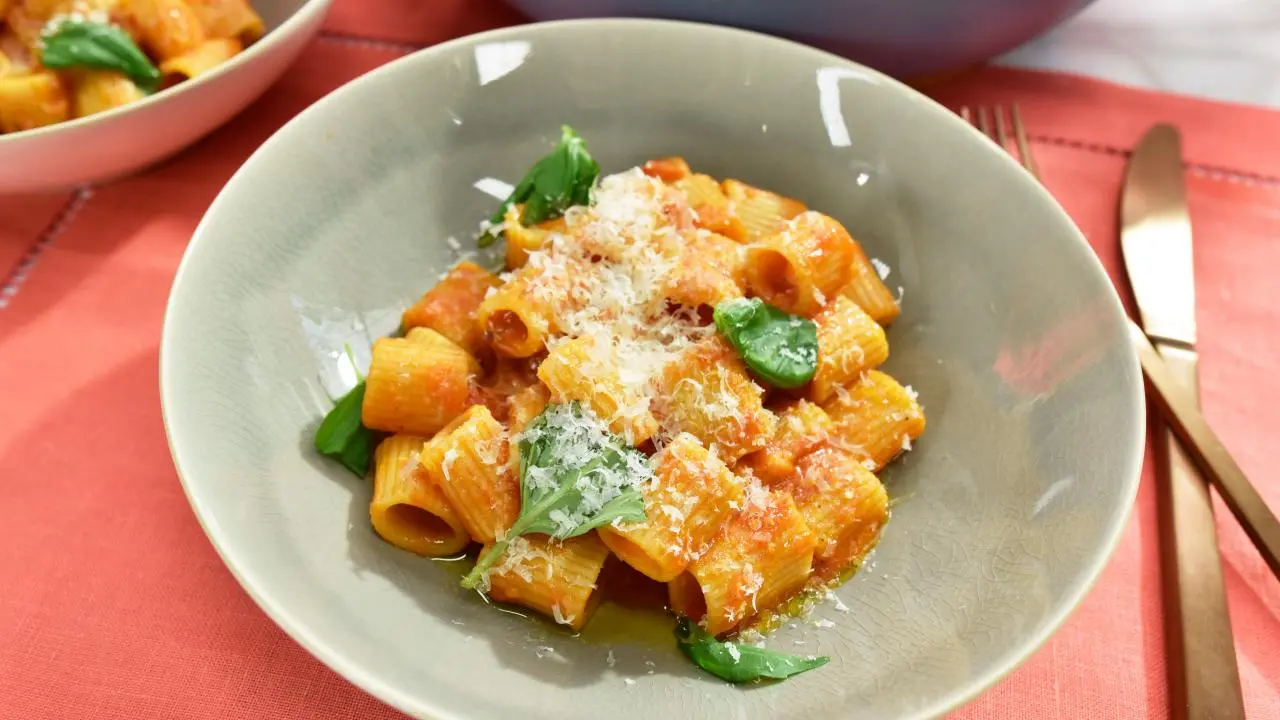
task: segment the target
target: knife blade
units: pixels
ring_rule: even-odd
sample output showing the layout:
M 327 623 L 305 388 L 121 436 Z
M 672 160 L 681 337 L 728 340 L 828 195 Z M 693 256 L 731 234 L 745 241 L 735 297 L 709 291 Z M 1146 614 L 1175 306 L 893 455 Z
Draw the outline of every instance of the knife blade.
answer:
M 1176 718 L 1233 720 L 1245 718 L 1243 702 L 1209 489 L 1167 427 L 1156 446 L 1159 453 L 1157 468 L 1162 570 L 1170 656 L 1169 677 L 1172 716 Z M 1126 268 L 1145 330 L 1171 372 L 1172 380 L 1195 397 L 1198 391 L 1192 232 L 1182 176 L 1181 138 L 1176 128 L 1162 124 L 1151 128 L 1136 148 L 1128 164 L 1121 199 L 1121 246 Z
M 1196 342 L 1195 298 L 1191 225 L 1186 203 L 1182 172 L 1181 144 L 1178 130 L 1168 125 L 1157 125 L 1148 132 L 1135 150 L 1127 167 L 1121 202 L 1121 249 L 1144 329 L 1153 341 L 1161 340 L 1193 347 Z

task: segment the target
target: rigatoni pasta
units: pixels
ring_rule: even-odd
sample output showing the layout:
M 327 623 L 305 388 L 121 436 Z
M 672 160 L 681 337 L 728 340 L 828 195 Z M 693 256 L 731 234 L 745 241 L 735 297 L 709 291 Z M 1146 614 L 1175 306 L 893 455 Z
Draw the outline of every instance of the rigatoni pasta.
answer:
M 859 458 L 841 448 L 828 446 L 813 451 L 798 461 L 796 470 L 778 488 L 791 496 L 816 540 L 814 559 L 815 573 L 823 580 L 835 579 L 842 571 L 855 565 L 869 552 L 888 516 L 887 496 L 880 482 L 872 472 L 863 466 Z
M 370 504 L 370 516 L 375 531 L 387 541 L 413 553 L 429 557 L 440 557 L 454 555 L 466 548 L 472 540 L 448 501 L 430 479 L 418 460 L 426 439 L 417 436 L 394 435 L 382 441 L 376 450 L 373 498 Z
M 889 348 L 884 330 L 879 324 L 851 300 L 842 295 L 835 298 L 814 317 L 819 347 L 819 362 L 809 390 L 810 398 L 820 403 L 835 395 L 839 389 L 860 377 L 864 371 L 877 367 L 888 358 Z
M 462 525 L 473 539 L 482 543 L 492 543 L 515 521 L 520 504 L 519 490 L 512 464 L 507 431 L 483 405 L 475 405 L 428 441 L 421 451 L 420 461 L 427 475 L 448 501 Z
M 856 382 L 842 389 L 838 396 L 823 407 L 834 423 L 833 437 L 840 446 L 861 459 L 870 470 L 878 471 L 903 452 L 909 450 L 925 429 L 925 416 L 913 393 L 886 374 L 873 370 L 866 373 Z
M 657 423 L 639 389 L 626 383 L 618 370 L 621 366 L 618 351 L 606 337 L 580 337 L 559 344 L 542 362 L 538 370 L 538 377 L 550 391 L 552 399 L 558 402 L 581 401 L 608 424 L 611 431 L 621 435 L 633 445 L 638 445 L 649 439 L 657 430 Z
M 741 221 L 746 241 L 754 241 L 770 236 L 782 229 L 788 221 L 809 209 L 804 204 L 796 200 L 761 189 L 733 179 L 728 179 L 723 182 L 723 190 L 733 208 L 733 212 Z
M 753 241 L 747 248 L 745 273 L 748 289 L 766 302 L 798 315 L 812 317 L 849 282 L 852 275 L 851 263 L 854 255 L 854 242 L 845 229 L 832 218 L 812 211 L 807 211 L 789 220 L 776 232 Z
M 49 71 L 40 70 L 23 74 L 9 74 L 0 78 L 0 132 L 7 133 L 33 129 L 63 121 L 71 117 L 71 103 L 62 80 L 55 74 Z
M 774 432 L 777 418 L 763 406 L 764 389 L 754 382 L 732 348 L 719 337 L 712 337 L 693 346 L 671 361 L 656 380 L 657 388 L 656 410 L 662 426 L 670 433 L 689 433 L 716 451 L 717 456 L 729 463 L 765 445 Z
M 0 133 L 20 132 L 109 111 L 135 103 L 177 82 L 201 75 L 233 58 L 265 33 L 264 22 L 247 0 L 0 0 Z
M 729 631 L 765 612 L 772 610 L 805 586 L 811 574 L 813 556 L 817 541 L 790 495 L 757 488 L 743 509 L 730 520 L 707 552 L 692 563 L 686 574 L 670 585 L 670 603 L 678 613 L 701 622 L 710 634 L 718 635 Z
M 852 300 L 878 323 L 885 327 L 889 325 L 900 315 L 901 309 L 894 295 L 885 284 L 881 276 L 881 268 L 888 272 L 887 265 L 878 267 L 866 254 L 860 245 L 855 244 L 851 278 L 848 284 L 841 290 L 841 294 Z
M 471 388 L 480 372 L 479 364 L 465 350 L 435 331 L 425 328 L 414 328 L 403 338 L 382 338 L 374 343 L 362 414 L 364 425 L 375 430 L 431 436 L 465 411 L 470 404 Z
M 474 355 L 478 355 L 485 346 L 483 332 L 476 320 L 476 312 L 490 290 L 500 285 L 499 279 L 490 272 L 472 262 L 462 262 L 450 270 L 442 280 L 429 290 L 412 306 L 402 314 L 401 326 L 406 332 L 412 328 L 423 327 L 434 330 Z
M 378 447 L 372 515 L 381 536 L 416 553 L 431 554 L 446 546 L 412 544 L 395 507 L 417 506 L 478 554 L 462 583 L 498 601 L 533 609 L 574 630 L 583 628 L 601 599 L 604 567 L 624 568 L 664 592 L 670 609 L 711 636 L 729 636 L 783 609 L 802 591 L 823 591 L 866 559 L 888 519 L 888 497 L 875 473 L 922 435 L 925 418 L 914 393 L 877 368 L 890 354 L 884 324 L 893 319 L 877 269 L 839 222 L 793 199 L 735 180 L 718 181 L 675 155 L 602 179 L 577 135 L 565 128 L 557 151 L 542 160 L 487 222 L 507 240 L 504 272 L 460 262 L 402 316 L 406 337 L 376 340 L 368 377 L 323 422 L 316 446 L 359 471 L 359 450 L 374 431 L 395 433 Z M 563 193 L 547 187 L 546 176 L 565 180 Z M 334 441 L 344 430 L 352 435 L 350 448 Z M 352 406 L 362 409 L 362 422 L 350 423 Z
M 719 533 L 722 523 L 740 503 L 743 493 L 743 482 L 724 463 L 714 456 L 693 435 L 681 434 L 653 457 L 655 482 L 644 489 L 645 521 L 604 527 L 598 532 L 606 545 L 622 560 L 651 579 L 662 582 L 673 580 L 687 568 L 691 560 L 701 556 Z
M 596 535 L 586 535 L 559 542 L 551 541 L 541 537 L 519 538 L 487 577 L 489 595 L 493 600 L 515 604 L 537 611 L 574 630 L 580 630 L 589 620 L 601 600 L 596 581 L 610 552 Z M 487 549 L 480 552 L 482 557 L 488 553 Z
M 167 75 L 180 76 L 184 78 L 195 78 L 218 67 L 243 50 L 243 45 L 239 39 L 233 38 L 214 38 L 208 39 L 180 54 L 165 59 L 160 65 L 161 72 Z

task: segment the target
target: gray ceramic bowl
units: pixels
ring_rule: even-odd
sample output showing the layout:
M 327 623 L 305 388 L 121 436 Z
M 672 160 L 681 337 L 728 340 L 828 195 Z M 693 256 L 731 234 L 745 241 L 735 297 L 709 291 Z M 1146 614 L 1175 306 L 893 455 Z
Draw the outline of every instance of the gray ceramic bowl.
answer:
M 1143 437 L 1141 382 L 1115 293 L 1087 244 L 1055 201 L 1008 158 L 945 109 L 884 76 L 811 48 L 737 30 L 670 22 L 617 20 L 513 27 L 447 43 L 389 64 L 320 101 L 264 144 L 226 186 L 201 223 L 175 280 L 162 341 L 161 390 L 173 456 L 196 514 L 230 568 L 268 615 L 321 660 L 386 702 L 421 718 L 530 719 L 933 717 L 977 695 L 1033 652 L 1081 600 L 1117 542 L 1136 491 Z M 622 610 L 608 605 L 580 638 L 542 622 L 499 612 L 457 587 L 458 568 L 409 555 L 378 540 L 368 525 L 369 486 L 310 453 L 311 435 L 334 390 L 344 341 L 367 349 L 370 336 L 394 329 L 399 311 L 458 257 L 450 239 L 466 244 L 497 201 L 475 188 L 485 177 L 513 181 L 556 140 L 561 122 L 579 129 L 606 170 L 620 170 L 653 156 L 682 152 L 696 168 L 787 192 L 835 216 L 894 270 L 888 282 L 905 287 L 903 315 L 892 328 L 890 372 L 918 388 L 931 425 L 916 450 L 886 473 L 894 514 L 867 568 L 837 592 L 846 613 L 827 603 L 814 613 L 835 627 L 798 623 L 771 638 L 774 647 L 831 655 L 829 666 L 776 685 L 740 689 L 699 674 L 675 649 L 669 617 L 622 623 Z
M 954 70 L 985 61 L 1034 38 L 1089 4 L 1093 0 L 509 0 L 510 4 L 537 20 L 622 16 L 671 18 L 730 25 L 783 35 L 820 47 L 901 77 Z

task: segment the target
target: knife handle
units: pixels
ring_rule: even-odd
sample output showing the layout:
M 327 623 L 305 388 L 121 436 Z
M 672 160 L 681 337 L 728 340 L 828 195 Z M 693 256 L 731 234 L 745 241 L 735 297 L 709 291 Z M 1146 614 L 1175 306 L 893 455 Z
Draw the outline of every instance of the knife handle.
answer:
M 1161 528 L 1167 540 L 1161 543 L 1167 607 L 1168 637 L 1171 644 L 1171 714 L 1174 719 L 1201 720 L 1244 720 L 1245 714 L 1209 488 L 1171 430 L 1163 428 L 1157 447 L 1161 449 L 1166 482 L 1160 484 Z M 1193 351 L 1157 343 L 1157 347 L 1177 383 L 1197 396 L 1196 356 Z

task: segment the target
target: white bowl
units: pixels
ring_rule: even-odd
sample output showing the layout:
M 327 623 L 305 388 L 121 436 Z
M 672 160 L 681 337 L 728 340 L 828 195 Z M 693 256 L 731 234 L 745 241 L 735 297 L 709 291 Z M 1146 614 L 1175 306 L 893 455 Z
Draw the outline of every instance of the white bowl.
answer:
M 122 108 L 29 131 L 0 135 L 0 194 L 52 191 L 108 180 L 137 171 L 181 151 L 240 112 L 283 75 L 308 41 L 318 32 L 331 0 L 254 0 L 254 5 L 267 24 L 268 34 L 246 50 L 209 73 Z

